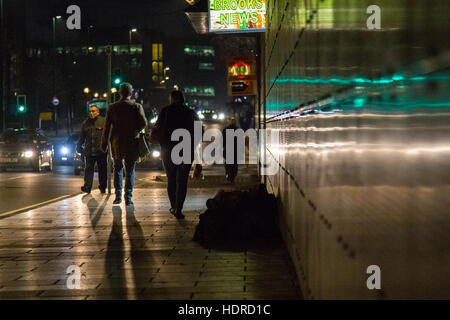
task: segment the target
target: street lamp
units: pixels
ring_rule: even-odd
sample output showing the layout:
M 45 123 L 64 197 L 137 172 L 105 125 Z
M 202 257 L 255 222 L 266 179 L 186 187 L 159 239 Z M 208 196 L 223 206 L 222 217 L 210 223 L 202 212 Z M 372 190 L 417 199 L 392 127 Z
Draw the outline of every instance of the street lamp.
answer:
M 84 88 L 83 92 L 87 94 L 89 94 L 90 90 L 87 86 L 86 88 Z
M 132 33 L 136 33 L 137 32 L 137 28 L 131 28 L 129 31 L 129 40 L 128 47 L 129 51 L 128 64 L 128 73 L 131 74 L 131 60 L 132 62 L 131 53 L 131 47 L 132 37 Z
M 95 98 L 98 98 L 99 96 L 98 92 L 97 94 L 96 92 L 94 95 Z
M 131 45 L 132 37 L 132 33 L 136 33 L 137 32 L 137 28 L 133 28 L 129 30 L 129 54 L 131 54 Z
M 55 74 L 56 70 L 56 20 L 62 19 L 61 18 L 61 16 L 57 15 L 59 16 L 54 16 L 52 17 L 53 27 L 53 55 L 54 53 L 53 62 L 53 96 L 56 97 L 56 78 Z M 57 112 L 57 108 L 55 105 L 55 111 L 54 109 L 55 117 L 55 136 L 58 136 Z

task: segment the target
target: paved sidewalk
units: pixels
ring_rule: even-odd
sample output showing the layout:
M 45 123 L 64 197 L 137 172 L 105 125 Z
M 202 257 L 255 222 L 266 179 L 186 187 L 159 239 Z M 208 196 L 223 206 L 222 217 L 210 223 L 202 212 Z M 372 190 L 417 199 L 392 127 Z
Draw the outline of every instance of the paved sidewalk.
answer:
M 200 213 L 204 210 L 206 200 L 214 195 L 215 189 L 199 188 L 189 189 L 185 210 L 186 219 L 179 221 L 168 213 L 169 208 L 165 188 L 143 189 L 135 189 L 134 207 L 112 206 L 113 196 L 101 195 L 97 190 L 90 195 L 80 195 L 0 220 L 0 299 L 220 299 L 229 300 L 252 299 L 301 299 L 289 256 L 281 240 L 261 243 L 245 250 L 219 250 L 205 249 L 191 239 Z M 68 279 L 67 268 L 72 265 L 79 266 L 82 272 L 80 289 L 69 289 L 66 284 Z

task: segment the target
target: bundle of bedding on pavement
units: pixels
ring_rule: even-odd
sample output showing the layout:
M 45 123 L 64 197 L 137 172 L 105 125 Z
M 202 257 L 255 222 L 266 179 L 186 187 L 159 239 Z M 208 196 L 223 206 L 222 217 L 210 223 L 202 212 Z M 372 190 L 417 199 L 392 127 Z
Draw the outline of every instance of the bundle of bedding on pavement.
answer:
M 200 220 L 195 230 L 194 240 L 206 245 L 214 244 L 218 242 L 229 241 L 241 241 L 275 237 L 279 235 L 277 208 L 277 202 L 275 196 L 268 193 L 264 185 L 261 185 L 249 191 L 235 191 L 227 192 L 220 190 L 213 199 L 208 199 L 206 203 L 207 209 L 204 213 L 200 214 Z

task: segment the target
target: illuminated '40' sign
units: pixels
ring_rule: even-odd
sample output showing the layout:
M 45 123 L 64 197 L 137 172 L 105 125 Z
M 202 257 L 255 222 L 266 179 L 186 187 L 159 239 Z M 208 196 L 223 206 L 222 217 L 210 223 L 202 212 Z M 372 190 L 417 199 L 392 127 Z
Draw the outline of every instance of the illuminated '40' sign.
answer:
M 242 80 L 256 80 L 256 71 L 257 73 L 256 64 L 256 56 L 231 56 L 227 58 L 227 81 Z
M 245 62 L 240 61 L 229 68 L 229 76 L 237 76 L 235 77 L 243 76 L 247 76 L 251 74 L 251 69 L 250 65 L 245 63 Z

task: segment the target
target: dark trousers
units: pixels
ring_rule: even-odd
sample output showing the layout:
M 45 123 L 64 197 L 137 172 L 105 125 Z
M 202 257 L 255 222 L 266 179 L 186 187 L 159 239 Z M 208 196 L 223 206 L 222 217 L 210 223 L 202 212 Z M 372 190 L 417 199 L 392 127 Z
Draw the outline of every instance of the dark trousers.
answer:
M 124 162 L 125 164 L 125 197 L 131 201 L 134 184 L 135 174 L 135 161 L 130 160 L 126 159 L 125 160 L 119 159 L 114 159 L 114 185 L 115 189 L 116 197 L 121 197 L 123 188 L 123 180 Z
M 169 198 L 171 205 L 177 212 L 181 212 L 184 204 L 187 192 L 187 186 L 188 182 L 189 174 L 192 164 L 183 164 L 175 165 L 171 160 L 171 150 L 162 150 L 162 158 L 165 170 L 168 180 L 168 184 L 167 189 Z
M 227 180 L 231 182 L 235 182 L 234 181 L 237 175 L 238 171 L 238 164 L 225 164 L 225 169 L 227 177 Z
M 99 185 L 99 189 L 105 190 L 107 185 L 107 164 L 106 155 L 102 155 L 98 156 L 86 156 L 85 159 L 84 185 L 88 190 L 92 190 L 94 171 L 95 163 L 97 163 L 98 171 Z

